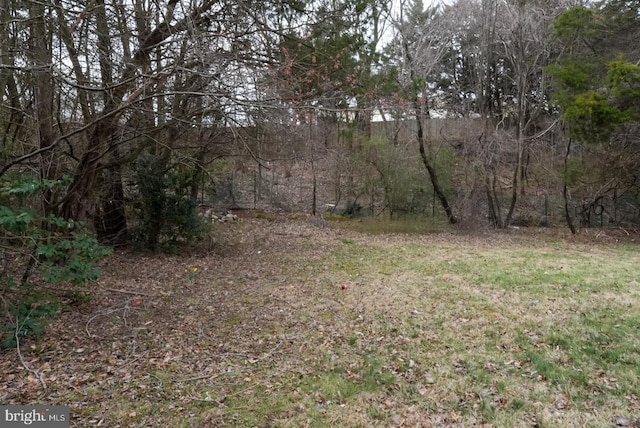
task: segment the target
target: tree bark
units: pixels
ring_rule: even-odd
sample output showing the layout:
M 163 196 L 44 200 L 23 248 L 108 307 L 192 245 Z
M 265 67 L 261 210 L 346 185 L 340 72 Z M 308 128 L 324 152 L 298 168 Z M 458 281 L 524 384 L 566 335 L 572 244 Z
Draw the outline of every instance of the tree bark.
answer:
M 122 183 L 121 166 L 118 162 L 114 162 L 110 167 L 106 168 L 103 174 L 104 178 L 103 183 L 103 194 L 101 195 L 99 207 L 94 216 L 94 223 L 96 230 L 98 240 L 101 244 L 116 247 L 122 246 L 126 245 L 128 238 L 127 222 L 125 212 L 124 193 Z
M 519 179 L 521 175 L 522 167 L 523 149 L 524 135 L 523 131 L 524 123 L 522 116 L 520 116 L 518 126 L 516 144 L 516 164 L 513 172 L 512 185 L 512 190 L 511 199 L 508 212 L 502 225 L 503 228 L 507 228 L 512 220 L 518 197 Z M 519 115 L 524 114 L 524 112 L 520 110 Z
M 101 202 L 99 212 L 109 213 L 109 219 L 97 219 L 106 222 L 101 227 L 101 238 L 106 241 L 113 240 L 118 243 L 125 231 L 119 228 L 127 227 L 123 200 L 117 200 L 123 194 L 119 166 L 105 161 L 115 153 L 120 142 L 117 136 L 119 118 L 126 108 L 139 100 L 143 95 L 153 91 L 158 79 L 147 78 L 142 84 L 135 78 L 139 69 L 149 63 L 152 51 L 166 39 L 202 23 L 205 18 L 205 14 L 214 4 L 214 0 L 206 0 L 187 15 L 173 24 L 174 18 L 174 10 L 179 0 L 170 0 L 164 13 L 164 21 L 148 32 L 117 79 L 113 77 L 111 38 L 111 25 L 104 8 L 104 0 L 97 0 L 95 11 L 98 41 L 100 70 L 103 87 L 103 111 L 98 117 L 104 118 L 97 121 L 88 139 L 88 149 L 82 157 L 64 199 L 60 203 L 58 211 L 64 218 L 89 220 L 94 213 L 95 201 L 95 187 L 100 172 L 106 168 L 105 176 L 110 183 L 103 195 L 107 198 Z M 135 84 L 141 85 L 136 89 Z
M 421 158 L 423 163 L 429 174 L 434 191 L 444 210 L 450 224 L 456 224 L 457 220 L 442 188 L 436 171 L 426 152 L 424 139 L 425 140 L 422 122 L 419 114 L 416 114 L 417 124 L 417 136 Z M 416 109 L 421 106 L 416 105 Z
M 570 213 L 569 205 L 568 182 L 568 159 L 569 159 L 572 141 L 569 138 L 567 145 L 567 147 L 564 158 L 563 191 L 564 204 L 565 212 L 565 218 L 568 226 L 572 234 L 577 234 L 577 231 Z
M 47 11 L 44 3 L 32 2 L 30 6 L 31 26 L 30 30 L 31 46 L 31 54 L 34 70 L 34 107 L 39 149 L 51 146 L 54 140 L 53 129 L 53 82 L 50 72 L 52 57 L 50 45 L 50 33 L 47 29 L 46 18 Z M 53 149 L 40 153 L 39 172 L 41 180 L 55 179 L 57 175 Z M 42 196 L 42 206 L 45 217 L 52 213 L 53 200 L 53 190 L 47 187 Z
M 3 110 L 8 110 L 1 113 L 4 118 L 9 117 L 3 121 L 4 127 L 0 141 L 0 154 L 4 157 L 9 155 L 5 151 L 7 148 L 12 146 L 13 142 L 17 140 L 26 115 L 21 104 L 21 98 L 17 87 L 16 78 L 14 72 L 9 68 L 15 66 L 14 52 L 18 51 L 13 34 L 11 34 L 11 27 L 10 0 L 0 0 L 0 63 L 9 67 L 0 69 L 0 99 L 4 98 L 2 94 L 6 94 L 6 101 Z
M 489 172 L 485 173 L 485 185 L 486 189 L 487 199 L 489 214 L 489 220 L 492 225 L 497 228 L 501 226 L 502 224 L 499 199 L 498 198 L 495 187 L 496 180 L 494 171 Z

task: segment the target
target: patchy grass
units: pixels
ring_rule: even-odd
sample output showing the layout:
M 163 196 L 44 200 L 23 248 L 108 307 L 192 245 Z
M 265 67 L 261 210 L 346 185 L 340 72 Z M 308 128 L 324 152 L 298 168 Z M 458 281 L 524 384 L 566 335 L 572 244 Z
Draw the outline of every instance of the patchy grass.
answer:
M 454 395 L 446 404 L 443 419 L 456 419 L 467 425 L 486 423 L 506 426 L 518 421 L 529 421 L 544 426 L 607 425 L 620 414 L 639 418 L 637 398 L 640 394 L 640 338 L 638 334 L 638 263 L 640 252 L 637 248 L 586 248 L 558 249 L 522 244 L 478 249 L 473 246 L 430 246 L 403 244 L 390 248 L 367 245 L 347 246 L 327 259 L 332 272 L 342 271 L 363 288 L 363 307 L 375 308 L 381 330 L 388 330 L 381 342 L 403 340 L 402 346 L 391 346 L 386 356 L 389 365 L 395 360 L 414 361 L 415 373 L 420 367 L 441 391 L 440 396 Z M 421 381 L 400 368 L 399 382 L 410 385 Z
M 391 220 L 384 218 L 362 218 L 355 220 L 343 221 L 338 225 L 346 229 L 362 233 L 375 234 L 420 234 L 439 233 L 447 230 L 449 226 L 444 218 L 436 218 L 420 216 L 403 216 L 403 217 Z M 342 221 L 347 218 L 341 217 Z
M 236 251 L 225 257 L 210 255 L 188 260 L 121 257 L 108 273 L 102 289 L 136 290 L 154 296 L 131 297 L 142 305 L 124 307 L 128 295 L 96 294 L 82 316 L 65 313 L 38 353 L 24 350 L 34 368 L 48 367 L 49 388 L 45 393 L 10 353 L 2 368 L 13 396 L 0 397 L 3 402 L 69 404 L 77 425 L 209 427 L 226 426 L 251 427 L 488 426 L 601 427 L 640 420 L 640 247 L 511 235 L 493 235 L 482 238 L 449 234 L 419 235 L 360 234 L 335 228 L 319 228 L 303 222 L 246 222 L 241 225 L 246 234 L 234 240 Z M 199 266 L 197 277 L 184 278 L 184 266 Z M 84 329 L 95 335 L 89 341 Z

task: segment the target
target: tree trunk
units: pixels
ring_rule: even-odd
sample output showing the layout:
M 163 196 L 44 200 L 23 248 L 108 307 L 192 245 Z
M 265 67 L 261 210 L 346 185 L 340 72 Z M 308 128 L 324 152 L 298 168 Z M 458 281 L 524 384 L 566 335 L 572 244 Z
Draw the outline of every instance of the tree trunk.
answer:
M 189 196 L 191 200 L 196 201 L 198 200 L 199 193 L 204 183 L 203 183 L 205 175 L 204 170 L 204 164 L 206 152 L 206 146 L 202 146 L 195 155 L 194 160 L 194 169 L 189 188 Z M 258 163 L 259 168 L 262 166 Z
M 94 223 L 98 240 L 101 244 L 116 247 L 122 246 L 126 245 L 128 237 L 127 223 L 125 209 L 124 192 L 121 173 L 121 165 L 116 156 L 113 156 L 112 162 L 101 174 L 103 178 L 101 186 L 100 202 L 94 215 Z
M 105 168 L 106 163 L 104 159 L 109 159 L 110 154 L 117 148 L 112 142 L 118 120 L 115 116 L 97 122 L 89 139 L 88 145 L 89 149 L 84 153 L 77 167 L 71 184 L 68 188 L 65 196 L 60 203 L 57 212 L 62 218 L 86 221 L 91 220 L 94 213 L 96 182 L 102 169 Z
M 417 113 L 416 117 L 417 121 L 417 134 L 420 154 L 424 165 L 428 172 L 430 177 L 434 192 L 441 204 L 446 214 L 448 220 L 450 224 L 456 224 L 457 220 L 440 184 L 437 173 L 426 152 L 424 140 L 424 133 L 421 119 Z
M 0 153 L 3 157 L 2 162 L 6 163 L 5 156 L 10 156 L 5 150 L 12 146 L 13 142 L 17 140 L 26 116 L 25 110 L 21 105 L 21 97 L 18 90 L 14 72 L 9 67 L 16 66 L 14 55 L 18 50 L 16 46 L 15 39 L 11 34 L 11 25 L 10 2 L 7 0 L 0 0 L 0 63 L 7 66 L 7 68 L 0 69 L 0 94 L 5 94 L 6 94 L 5 103 L 0 114 L 2 115 L 4 128 L 0 140 Z
M 45 3 L 33 2 L 30 7 L 30 15 L 32 20 L 30 32 L 31 46 L 31 54 L 34 70 L 34 107 L 39 149 L 43 149 L 51 146 L 54 140 L 53 129 L 53 82 L 50 73 L 50 66 L 52 59 L 50 44 L 50 33 L 47 29 L 46 19 L 47 15 Z M 40 156 L 39 168 L 40 180 L 56 179 L 55 150 L 44 150 Z M 43 191 L 42 204 L 43 212 L 45 216 L 52 214 L 53 199 L 53 191 L 50 187 Z
M 311 161 L 312 177 L 312 202 L 311 215 L 316 217 L 317 213 L 317 177 L 314 162 L 312 157 Z
M 570 153 L 572 142 L 570 138 L 568 141 L 564 159 L 563 189 L 563 193 L 565 213 L 565 217 L 569 228 L 572 234 L 577 234 L 577 230 L 573 222 L 570 212 L 569 206 L 568 183 L 567 184 L 568 176 L 568 161 Z
M 516 146 L 516 164 L 513 172 L 512 185 L 512 192 L 510 206 L 504 222 L 502 226 L 505 228 L 509 226 L 512 220 L 517 201 L 521 175 L 523 166 L 523 150 L 525 139 L 524 133 L 526 109 L 525 98 L 525 90 L 527 78 L 524 72 L 519 71 L 517 80 L 518 90 L 517 117 L 518 116 Z
M 507 228 L 512 220 L 515 209 L 516 204 L 518 197 L 518 193 L 519 179 L 521 174 L 522 162 L 522 134 L 520 131 L 518 134 L 516 152 L 516 165 L 514 169 L 512 181 L 512 192 L 511 199 L 508 212 L 502 225 L 503 228 Z
M 485 182 L 489 215 L 489 220 L 493 227 L 500 227 L 502 223 L 499 200 L 495 188 L 496 179 L 495 176 L 495 172 L 486 173 Z

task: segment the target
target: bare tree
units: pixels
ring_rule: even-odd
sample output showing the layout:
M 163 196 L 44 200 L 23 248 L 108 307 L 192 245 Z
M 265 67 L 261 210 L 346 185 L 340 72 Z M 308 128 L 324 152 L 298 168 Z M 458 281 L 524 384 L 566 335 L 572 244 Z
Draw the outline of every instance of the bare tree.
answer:
M 428 173 L 436 196 L 441 204 L 450 223 L 455 224 L 457 219 L 440 182 L 439 174 L 435 166 L 433 148 L 424 130 L 425 122 L 431 118 L 430 113 L 434 76 L 434 71 L 438 69 L 439 63 L 449 47 L 448 41 L 444 35 L 439 7 L 433 7 L 425 9 L 422 2 L 420 0 L 401 5 L 400 17 L 396 23 L 397 34 L 396 49 L 400 55 L 399 76 L 400 82 L 412 104 L 412 113 L 416 123 L 416 137 L 421 158 Z M 406 17 L 403 15 L 405 10 L 410 11 Z
M 189 165 L 196 169 L 203 169 L 213 134 L 202 128 L 247 124 L 250 119 L 249 111 L 256 103 L 256 88 L 247 77 L 250 69 L 263 69 L 274 60 L 271 41 L 282 36 L 283 28 L 272 28 L 281 18 L 274 10 L 293 16 L 305 12 L 278 0 L 258 5 L 223 0 L 165 1 L 158 2 L 98 0 L 87 5 L 71 4 L 56 0 L 23 3 L 1 0 L 0 25 L 7 30 L 0 37 L 0 82 L 2 86 L 4 141 L 12 140 L 0 164 L 0 176 L 10 170 L 39 160 L 39 175 L 48 179 L 70 176 L 71 180 L 64 191 L 44 196 L 46 210 L 64 218 L 95 221 L 99 237 L 105 242 L 120 244 L 126 239 L 124 167 L 146 151 L 162 158 L 167 171 Z M 30 140 L 21 123 L 32 116 L 38 141 Z M 29 23 L 29 41 L 18 38 L 24 23 Z M 197 194 L 199 179 L 194 172 L 190 190 L 190 196 Z M 19 93 L 32 95 L 30 102 L 20 103 Z M 14 45 L 29 42 L 29 49 L 15 49 Z M 14 15 L 29 16 L 24 20 L 14 19 Z
M 479 177 L 473 182 L 482 183 L 487 202 L 486 210 L 490 223 L 496 227 L 507 227 L 512 221 L 519 195 L 524 195 L 529 157 L 528 144 L 533 135 L 540 137 L 540 119 L 549 112 L 544 67 L 548 64 L 550 53 L 547 44 L 550 33 L 550 23 L 556 9 L 530 1 L 512 3 L 499 0 L 459 0 L 443 10 L 451 49 L 443 57 L 440 72 L 443 76 L 438 85 L 443 94 L 445 110 L 450 114 L 476 118 L 483 121 L 483 131 L 476 137 L 470 136 L 461 153 L 473 167 L 473 174 Z M 510 186 L 504 186 L 506 173 L 510 175 Z
M 554 16 L 554 10 L 548 2 L 539 5 L 532 0 L 504 4 L 504 18 L 500 20 L 502 26 L 499 30 L 499 40 L 505 60 L 512 72 L 507 77 L 512 81 L 515 99 L 513 113 L 515 125 L 515 159 L 512 180 L 511 199 L 507 213 L 502 226 L 506 227 L 511 223 L 516 205 L 519 189 L 524 196 L 526 172 L 524 162 L 528 138 L 532 136 L 531 130 L 545 110 L 548 102 L 547 98 L 544 67 L 549 64 L 550 53 L 547 42 L 551 35 L 551 21 Z

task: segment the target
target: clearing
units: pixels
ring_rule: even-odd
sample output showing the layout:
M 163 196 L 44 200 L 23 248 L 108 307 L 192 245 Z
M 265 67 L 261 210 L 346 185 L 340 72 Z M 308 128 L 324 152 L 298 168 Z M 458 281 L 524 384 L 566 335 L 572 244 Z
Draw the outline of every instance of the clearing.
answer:
M 102 264 L 105 275 L 90 287 L 91 300 L 79 298 L 53 320 L 41 341 L 21 344 L 21 356 L 14 350 L 2 351 L 0 363 L 0 401 L 4 404 L 58 404 L 71 406 L 72 426 L 139 427 L 250 427 L 487 426 L 590 427 L 635 426 L 640 418 L 640 247 L 622 232 L 625 242 L 617 242 L 611 231 L 571 238 L 564 231 L 528 230 L 477 235 L 444 232 L 424 235 L 363 234 L 317 220 L 246 217 L 237 223 L 216 224 L 211 249 L 180 256 L 135 255 L 128 252 L 117 253 Z M 43 383 L 33 373 L 43 373 Z

